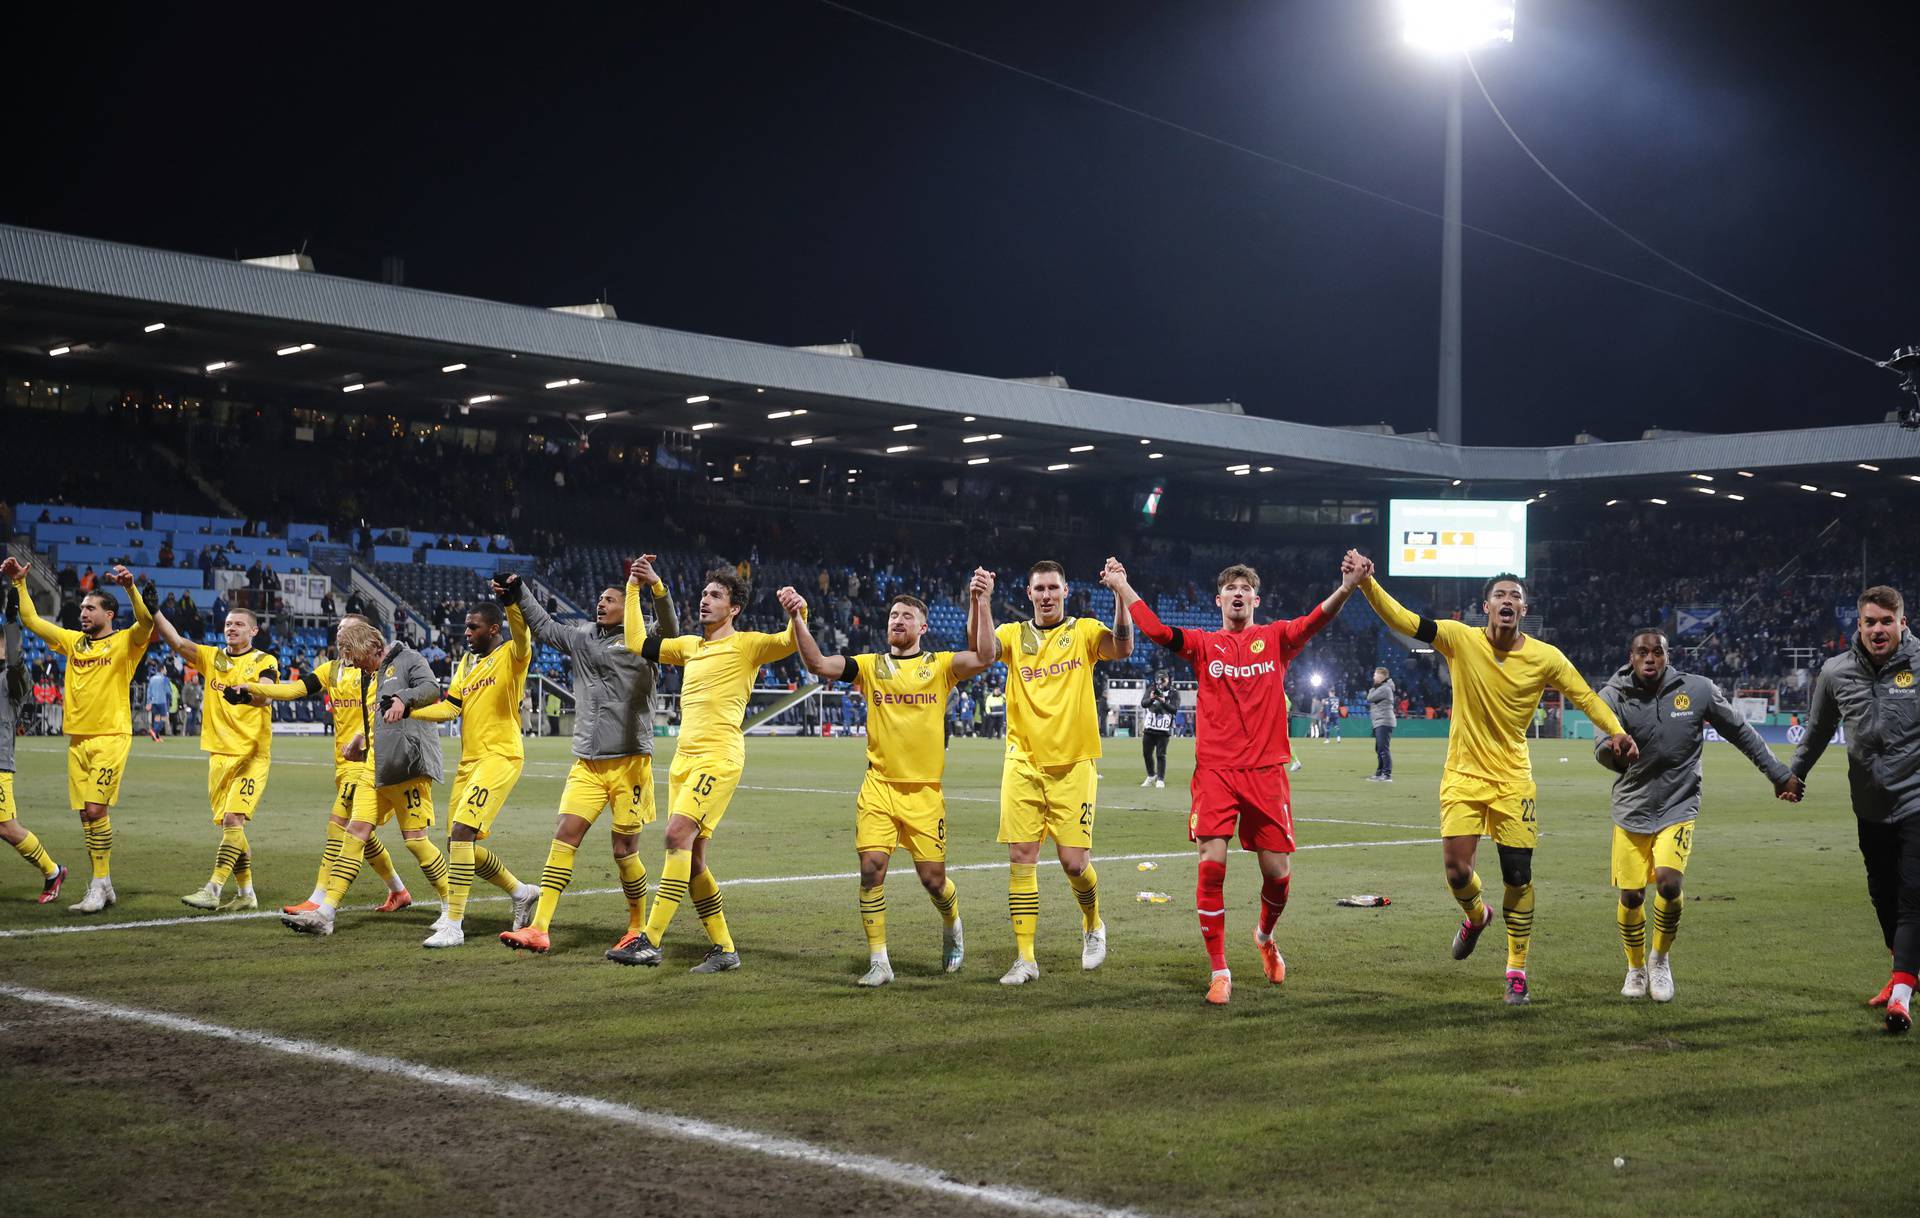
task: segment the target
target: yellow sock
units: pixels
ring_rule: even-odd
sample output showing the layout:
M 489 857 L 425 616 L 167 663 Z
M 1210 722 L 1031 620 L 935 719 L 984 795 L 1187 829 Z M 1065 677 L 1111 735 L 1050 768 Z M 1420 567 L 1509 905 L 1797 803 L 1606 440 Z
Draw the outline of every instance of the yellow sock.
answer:
M 489 882 L 510 894 L 520 888 L 520 882 L 516 875 L 510 871 L 499 857 L 478 842 L 472 843 L 475 868 L 475 878 Z
M 541 879 L 541 889 L 531 926 L 543 932 L 547 931 L 561 895 L 570 883 L 573 874 L 576 847 L 556 839 L 552 841 Z
M 655 887 L 652 909 L 646 925 L 646 933 L 650 941 L 657 946 L 662 942 L 665 932 L 680 904 L 688 895 L 692 861 L 690 851 L 669 849 L 665 852 L 660 879 Z
M 882 953 L 886 951 L 886 899 L 883 883 L 859 891 L 858 907 L 870 955 Z
M 629 909 L 628 934 L 638 934 L 645 925 L 644 910 L 647 872 L 639 856 L 635 854 L 621 856 L 616 854 L 615 861 L 620 877 L 623 894 Z
M 1653 911 L 1653 931 L 1651 947 L 1654 952 L 1665 955 L 1670 952 L 1677 932 L 1685 899 L 1683 894 L 1669 901 L 1656 892 Z
M 474 879 L 475 867 L 475 843 L 467 840 L 451 840 L 449 844 L 448 895 L 446 915 L 449 920 L 456 922 L 463 920 Z
M 83 821 L 83 836 L 91 864 L 92 879 L 110 878 L 110 858 L 113 841 L 113 833 L 110 814 L 94 820 Z
M 23 839 L 13 847 L 27 861 L 38 868 L 44 877 L 51 877 L 58 869 L 57 865 L 45 849 L 35 834 L 29 831 Z
M 727 952 L 736 950 L 725 917 L 718 883 L 710 867 L 690 878 L 688 891 L 695 904 L 696 912 L 712 944 Z
M 1507 886 L 1504 891 L 1502 910 L 1507 932 L 1508 950 L 1507 969 L 1524 971 L 1529 950 L 1535 903 L 1533 886 L 1529 883 L 1518 887 Z
M 232 876 L 237 890 L 244 893 L 252 890 L 251 847 L 243 849 L 241 854 L 235 865 Z
M 223 827 L 221 840 L 216 856 L 216 860 L 207 885 L 216 890 L 223 888 L 248 848 L 244 826 Z
M 1012 863 L 1009 870 L 1009 910 L 1020 959 L 1033 961 L 1039 909 L 1038 887 L 1035 864 Z
M 359 871 L 365 855 L 366 843 L 351 834 L 343 834 L 337 854 L 332 862 L 324 889 L 323 903 L 328 907 L 337 908 Z
M 1100 928 L 1102 923 L 1099 910 L 1097 886 L 1098 880 L 1096 869 L 1090 861 L 1079 876 L 1069 874 L 1068 879 L 1082 912 L 1084 931 L 1089 933 Z
M 1478 925 L 1482 920 L 1482 885 L 1476 871 L 1470 871 L 1466 883 L 1462 886 L 1451 889 L 1452 895 L 1462 909 L 1467 921 Z
M 403 836 L 403 843 L 416 860 L 440 900 L 445 903 L 449 898 L 448 885 L 448 868 L 444 855 L 428 837 L 408 838 Z
M 365 843 L 364 856 L 366 864 L 373 869 L 390 891 L 401 891 L 405 888 L 398 878 L 390 853 L 378 837 L 377 833 L 370 833 Z
M 1629 967 L 1635 969 L 1644 968 L 1646 963 L 1645 912 L 1644 905 L 1637 905 L 1630 908 L 1623 903 L 1616 906 L 1616 920 Z
M 316 891 L 324 891 L 334 860 L 338 857 L 341 841 L 346 835 L 344 828 L 329 818 L 326 823 L 326 840 L 314 885 Z
M 957 890 L 952 880 L 948 877 L 940 894 L 930 894 L 931 899 L 944 924 L 949 927 L 955 924 L 959 919 L 957 904 Z

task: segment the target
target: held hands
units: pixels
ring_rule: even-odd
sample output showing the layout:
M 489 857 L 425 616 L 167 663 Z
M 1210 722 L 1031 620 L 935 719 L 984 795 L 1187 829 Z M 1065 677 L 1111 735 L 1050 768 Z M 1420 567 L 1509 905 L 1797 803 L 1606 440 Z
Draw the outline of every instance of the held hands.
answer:
M 783 586 L 777 590 L 776 595 L 782 608 L 790 618 L 798 618 L 804 613 L 806 606 L 805 598 L 793 586 Z
M 408 708 L 396 694 L 386 694 L 381 697 L 381 716 L 387 724 L 397 724 L 408 716 Z
M 658 557 L 653 554 L 642 554 L 630 564 L 628 582 L 638 585 L 643 588 L 650 588 L 659 581 L 652 564 Z
M 245 705 L 251 703 L 251 685 L 243 684 L 225 688 L 222 692 L 223 699 L 230 705 Z
M 1351 589 L 1372 576 L 1374 572 L 1374 562 L 1354 549 L 1350 549 L 1343 558 L 1341 568 L 1342 586 Z
M 1602 739 L 1606 743 L 1623 769 L 1639 759 L 1639 747 L 1627 733 L 1622 732 Z
M 969 583 L 969 591 L 971 596 L 976 599 L 991 599 L 995 584 L 995 576 L 993 572 L 985 568 L 977 567 Z
M 521 577 L 515 572 L 502 572 L 494 577 L 491 582 L 492 589 L 497 598 L 503 602 L 510 603 L 517 601 L 521 586 Z
M 1110 590 L 1117 592 L 1128 586 L 1126 569 L 1117 558 L 1110 556 L 1105 562 L 1098 581 Z
M 1802 778 L 1795 776 L 1789 776 L 1785 781 L 1776 787 L 1776 797 L 1783 802 L 1798 803 L 1804 798 L 1805 784 Z

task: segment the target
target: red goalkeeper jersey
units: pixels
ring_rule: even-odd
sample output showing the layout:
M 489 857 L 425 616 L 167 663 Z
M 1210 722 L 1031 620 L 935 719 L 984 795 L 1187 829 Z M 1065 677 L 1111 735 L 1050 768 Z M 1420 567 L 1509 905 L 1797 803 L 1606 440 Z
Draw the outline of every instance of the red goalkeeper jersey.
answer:
M 1129 610 L 1143 634 L 1189 661 L 1198 680 L 1196 743 L 1196 761 L 1199 768 L 1239 769 L 1283 765 L 1291 759 L 1284 684 L 1289 664 L 1331 618 L 1317 606 L 1308 614 L 1294 619 L 1250 626 L 1242 631 L 1214 630 L 1206 631 L 1166 627 L 1142 600 Z

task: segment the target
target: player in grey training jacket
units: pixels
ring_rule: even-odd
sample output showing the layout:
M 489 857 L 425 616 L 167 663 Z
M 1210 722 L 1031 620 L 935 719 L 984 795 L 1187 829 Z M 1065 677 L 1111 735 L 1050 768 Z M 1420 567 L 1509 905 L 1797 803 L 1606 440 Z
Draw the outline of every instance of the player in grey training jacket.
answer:
M 518 603 L 532 639 L 569 657 L 576 710 L 571 750 L 576 758 L 566 783 L 542 882 L 543 893 L 530 924 L 499 936 L 509 948 L 544 953 L 550 949 L 549 921 L 572 874 L 572 859 L 590 826 L 609 805 L 613 808 L 611 846 L 629 908 L 629 929 L 614 944 L 615 951 L 638 937 L 646 873 L 638 857 L 640 830 L 656 815 L 650 759 L 653 750 L 655 666 L 625 646 L 626 601 L 622 586 L 610 586 L 600 591 L 592 623 L 565 627 L 551 618 L 517 576 L 497 578 L 493 586 L 503 602 Z M 649 634 L 668 638 L 678 634 L 677 614 L 664 586 L 655 582 L 646 567 L 655 625 Z
M 0 616 L 4 623 L 4 652 L 0 654 L 0 664 L 5 670 L 0 676 L 0 841 L 4 841 L 43 872 L 43 890 L 37 899 L 40 904 L 50 903 L 57 897 L 67 873 L 65 868 L 53 862 L 36 836 L 19 821 L 13 788 L 18 711 L 28 696 L 29 688 L 19 626 L 14 619 L 13 591 L 10 587 L 0 590 L 0 601 L 6 602 Z
M 1693 843 L 1693 825 L 1700 807 L 1703 740 L 1708 727 L 1736 746 L 1769 780 L 1778 796 L 1791 787 L 1790 773 L 1709 679 L 1670 668 L 1666 636 L 1659 630 L 1643 629 L 1630 642 L 1629 661 L 1598 691 L 1640 749 L 1638 759 L 1624 769 L 1605 742 L 1596 745 L 1596 760 L 1619 774 L 1612 786 L 1612 883 L 1620 892 L 1616 920 L 1629 964 L 1622 996 L 1668 1002 L 1675 996 L 1669 957 L 1683 906 L 1683 874 Z M 1653 951 L 1646 953 L 1644 901 L 1647 884 L 1655 885 Z
M 1900 592 L 1879 585 L 1863 592 L 1858 601 L 1858 631 L 1849 648 L 1822 665 L 1813 693 L 1810 724 L 1789 766 L 1797 782 L 1806 779 L 1840 724 L 1845 723 L 1849 787 L 1871 900 L 1893 959 L 1892 978 L 1869 1005 L 1886 1006 L 1885 1026 L 1889 1033 L 1905 1033 L 1912 1024 L 1908 1009 L 1920 964 L 1920 671 L 1920 642 L 1908 631 Z
M 1368 781 L 1392 781 L 1391 735 L 1397 723 L 1395 687 L 1385 667 L 1377 667 L 1372 674 L 1372 684 L 1366 695 L 1376 749 L 1377 769 Z

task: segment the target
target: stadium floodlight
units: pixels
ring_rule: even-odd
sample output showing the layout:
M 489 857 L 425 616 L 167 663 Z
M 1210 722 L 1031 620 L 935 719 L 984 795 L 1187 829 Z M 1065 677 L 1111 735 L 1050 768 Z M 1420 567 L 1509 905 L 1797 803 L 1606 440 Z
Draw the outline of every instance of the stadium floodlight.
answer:
M 1164 454 L 1158 451 L 1147 454 L 1147 459 L 1154 460 L 1163 459 Z
M 1713 476 L 1695 472 L 1688 475 L 1690 478 L 1701 481 L 1708 482 L 1714 481 Z
M 204 366 L 204 370 L 208 373 L 214 373 L 230 367 L 234 366 L 234 361 L 217 361 Z
M 917 429 L 919 425 L 916 423 L 906 423 L 894 425 L 891 430 L 896 433 L 912 431 Z
M 1668 501 L 1662 498 L 1656 498 L 1658 497 L 1647 500 L 1650 504 L 1662 506 L 1666 506 Z
M 1706 487 L 1693 487 L 1688 488 L 1698 493 L 1709 495 L 1713 495 L 1718 494 L 1714 488 Z
M 976 416 L 970 414 L 963 416 L 962 422 L 972 422 L 976 421 Z
M 49 349 L 48 355 L 54 357 L 62 356 L 70 353 L 74 348 L 70 345 L 62 345 Z
M 805 409 L 785 409 L 768 413 L 765 418 L 772 420 L 803 416 L 809 412 Z
M 1258 467 L 1258 472 L 1263 473 L 1269 473 L 1274 471 L 1275 467 L 1268 465 Z
M 1911 475 L 1907 475 L 1908 480 L 1916 482 L 1920 482 L 1920 475 Z
M 290 345 L 276 350 L 275 355 L 280 356 L 288 356 L 303 353 L 315 349 L 315 344 L 308 342 L 299 344 Z
M 1611 499 L 1606 502 L 1604 506 L 1609 507 L 1616 506 L 1621 500 L 1617 499 Z
M 968 459 L 967 463 L 969 466 L 986 464 L 990 461 L 989 457 L 982 456 Z
M 444 366 L 439 370 L 443 373 L 451 373 L 466 370 L 468 366 L 466 363 L 455 363 Z
M 581 383 L 580 378 L 565 378 L 545 383 L 544 388 L 551 390 L 555 389 L 575 386 Z
M 798 485 L 808 485 L 812 482 L 812 478 L 800 478 L 798 481 Z
M 1871 472 L 1880 472 L 1880 466 L 1862 462 L 1857 464 L 1857 468 Z
M 584 416 L 584 421 L 591 422 L 597 422 L 605 419 L 610 416 L 608 411 L 600 411 L 598 412 L 590 413 Z
M 1242 472 L 1251 469 L 1250 463 L 1239 463 L 1241 464 L 1230 465 L 1225 468 L 1227 472 L 1234 473 Z
M 691 430 L 696 432 L 708 430 L 718 427 L 718 423 L 709 421 L 692 424 Z
M 1324 680 L 1323 674 L 1316 672 L 1310 675 L 1310 683 L 1313 689 L 1318 689 L 1322 687 Z
M 1736 471 L 1738 476 L 1749 478 L 1753 478 L 1757 476 L 1751 472 L 1743 470 Z
M 1451 482 L 1451 486 L 1458 487 L 1462 485 L 1463 480 L 1459 479 L 1453 479 Z
M 1082 444 L 1084 445 L 1073 446 L 1068 449 L 1069 453 L 1081 453 L 1091 451 L 1096 447 L 1091 444 Z
M 801 437 L 790 441 L 790 446 L 797 447 L 811 445 L 814 441 L 814 437 Z
M 1072 468 L 1071 463 L 1057 463 L 1046 466 L 1047 472 L 1056 472 Z
M 702 394 L 686 397 L 686 404 L 695 405 L 705 403 L 711 400 L 710 395 Z
M 1448 55 L 1459 54 L 1514 40 L 1515 9 L 1513 3 L 1488 2 L 1484 0 L 1400 0 L 1402 39 L 1409 45 L 1431 53 Z
M 473 405 L 482 404 L 496 400 L 497 395 L 487 394 L 483 394 L 467 399 L 467 405 Z
M 1251 468 L 1240 468 L 1232 471 L 1233 476 L 1249 476 L 1252 472 Z
M 1740 502 L 1745 502 L 1746 496 L 1735 493 L 1729 492 L 1725 497 L 1730 500 Z
M 973 444 L 988 441 L 991 437 L 986 434 L 979 434 L 971 436 L 964 437 L 962 441 L 965 444 Z
M 1835 498 L 1844 499 L 1848 497 L 1845 492 L 1835 490 L 1828 492 L 1830 496 Z
M 364 390 L 368 386 L 363 382 L 356 382 L 343 387 L 342 393 L 352 393 Z
M 1799 489 L 1811 493 L 1818 493 L 1820 488 L 1816 486 L 1808 484 L 1799 484 Z
M 896 454 L 902 452 L 909 451 L 914 447 L 913 445 L 897 445 L 889 446 L 884 450 L 889 454 Z
M 162 322 L 157 322 L 144 326 L 143 333 L 154 333 L 163 330 L 167 328 L 166 323 Z

